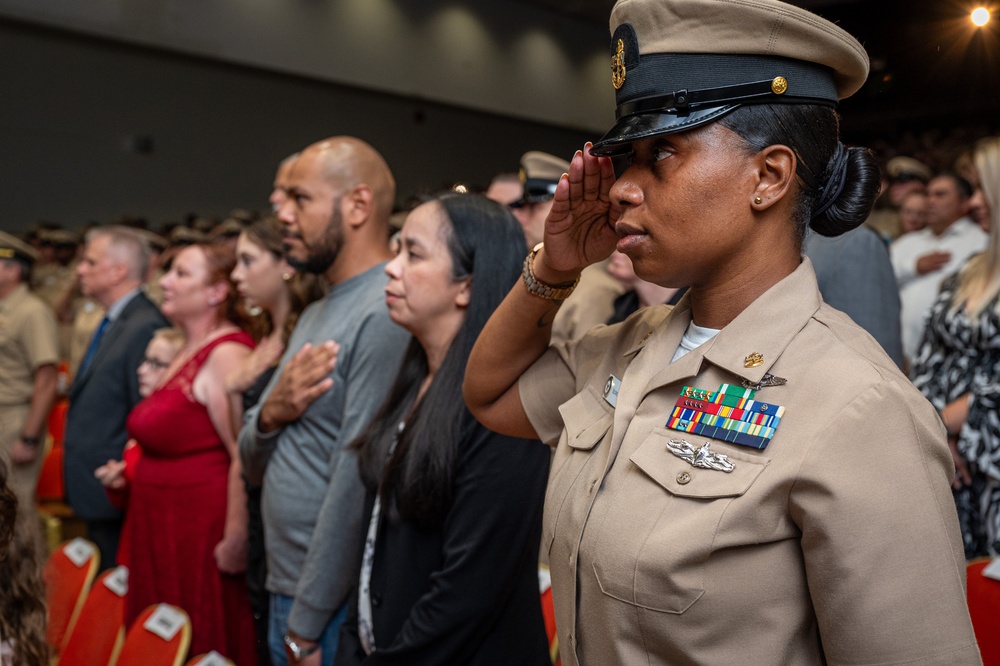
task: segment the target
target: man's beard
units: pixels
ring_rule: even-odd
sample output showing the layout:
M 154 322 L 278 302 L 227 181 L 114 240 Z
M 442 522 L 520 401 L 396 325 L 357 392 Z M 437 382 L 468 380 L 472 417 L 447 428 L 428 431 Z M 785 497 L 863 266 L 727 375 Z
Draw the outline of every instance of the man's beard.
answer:
M 343 242 L 343 223 L 339 205 L 336 205 L 328 225 L 324 234 L 316 244 L 310 246 L 299 236 L 307 253 L 305 260 L 300 260 L 288 254 L 286 258 L 289 264 L 298 271 L 315 274 L 324 274 L 334 262 L 338 256 Z

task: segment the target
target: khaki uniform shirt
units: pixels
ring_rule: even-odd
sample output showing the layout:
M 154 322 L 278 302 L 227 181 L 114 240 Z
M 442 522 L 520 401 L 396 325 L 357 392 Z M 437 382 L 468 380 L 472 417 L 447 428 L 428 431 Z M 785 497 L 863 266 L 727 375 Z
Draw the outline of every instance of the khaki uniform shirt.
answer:
M 549 555 L 561 658 L 566 666 L 620 664 L 980 664 L 964 592 L 965 563 L 949 484 L 954 471 L 938 416 L 865 331 L 821 301 L 811 265 L 806 258 L 797 270 L 755 301 L 712 340 L 671 364 L 671 359 L 690 320 L 689 296 L 675 307 L 645 308 L 619 326 L 596 328 L 579 341 L 550 348 L 519 380 L 523 406 L 541 439 L 556 445 L 546 499 L 542 547 Z M 756 399 L 786 408 L 772 440 L 763 451 L 664 427 L 684 385 L 716 392 L 722 383 L 760 382 L 766 372 L 788 380 L 785 385 L 758 389 Z M 666 449 L 671 438 L 726 455 L 735 466 L 731 472 L 698 468 Z M 621 380 L 615 407 L 603 395 L 610 376 Z M 745 368 L 745 358 L 756 351 L 764 360 L 757 368 Z
M 22 406 L 30 404 L 34 386 L 34 377 L 37 367 L 48 364 L 57 364 L 59 360 L 58 336 L 55 319 L 51 309 L 22 284 L 0 301 L 0 406 Z

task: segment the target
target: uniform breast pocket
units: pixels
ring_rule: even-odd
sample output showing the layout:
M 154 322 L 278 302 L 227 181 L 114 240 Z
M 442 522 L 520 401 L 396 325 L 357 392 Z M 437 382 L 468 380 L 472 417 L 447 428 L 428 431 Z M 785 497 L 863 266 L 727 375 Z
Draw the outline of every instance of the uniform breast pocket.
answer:
M 566 499 L 575 483 L 581 482 L 581 476 L 592 462 L 594 449 L 610 432 L 614 417 L 614 410 L 603 398 L 594 387 L 588 385 L 579 393 L 558 408 L 563 419 L 564 428 L 553 458 L 546 498 L 543 525 L 543 537 L 546 550 L 551 546 L 555 528 L 562 513 Z
M 602 522 L 593 557 L 595 573 L 603 594 L 646 609 L 667 613 L 685 613 L 705 591 L 703 565 L 713 551 L 719 529 L 728 508 L 750 489 L 767 465 L 768 460 L 737 452 L 721 443 L 662 428 L 656 428 L 630 456 L 631 468 L 615 488 L 607 488 L 611 504 Z M 688 442 L 695 453 L 707 442 L 712 453 L 724 453 L 733 466 L 731 471 L 696 467 L 667 448 L 669 440 Z M 675 443 L 674 448 L 686 448 Z

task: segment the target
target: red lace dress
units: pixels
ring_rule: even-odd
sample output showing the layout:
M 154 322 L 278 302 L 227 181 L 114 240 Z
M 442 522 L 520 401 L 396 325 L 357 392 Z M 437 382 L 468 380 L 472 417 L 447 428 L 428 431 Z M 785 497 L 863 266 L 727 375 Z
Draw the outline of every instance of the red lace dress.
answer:
M 214 347 L 228 341 L 253 347 L 251 337 L 242 331 L 218 337 L 204 346 L 166 383 L 134 408 L 126 421 L 129 434 L 142 448 L 131 487 L 126 522 L 130 570 L 125 619 L 128 627 L 146 606 L 165 601 L 187 611 L 192 621 L 191 655 L 195 655 L 215 650 L 241 665 L 255 663 L 255 634 L 245 575 L 225 575 L 218 570 L 213 551 L 223 537 L 231 457 L 212 424 L 207 408 L 192 397 L 192 383 Z

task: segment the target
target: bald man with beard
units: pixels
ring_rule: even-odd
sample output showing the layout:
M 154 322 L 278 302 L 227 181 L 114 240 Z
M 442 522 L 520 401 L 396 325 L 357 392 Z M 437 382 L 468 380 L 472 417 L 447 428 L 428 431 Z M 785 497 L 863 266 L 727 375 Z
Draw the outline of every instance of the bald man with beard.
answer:
M 394 379 L 410 335 L 390 321 L 384 302 L 385 266 L 388 259 L 388 220 L 396 196 L 394 179 L 382 156 L 370 145 L 353 137 L 334 137 L 308 146 L 289 164 L 277 215 L 284 225 L 288 259 L 298 270 L 323 275 L 330 287 L 326 296 L 303 311 L 278 368 L 257 406 L 247 412 L 239 440 L 241 457 L 250 483 L 263 483 L 262 510 L 265 530 L 270 606 L 268 641 L 274 664 L 302 662 L 332 664 L 339 627 L 346 614 L 348 593 L 356 577 L 361 553 L 363 490 L 354 453 L 346 447 L 366 427 Z M 319 523 L 337 525 L 313 540 L 314 528 Z

